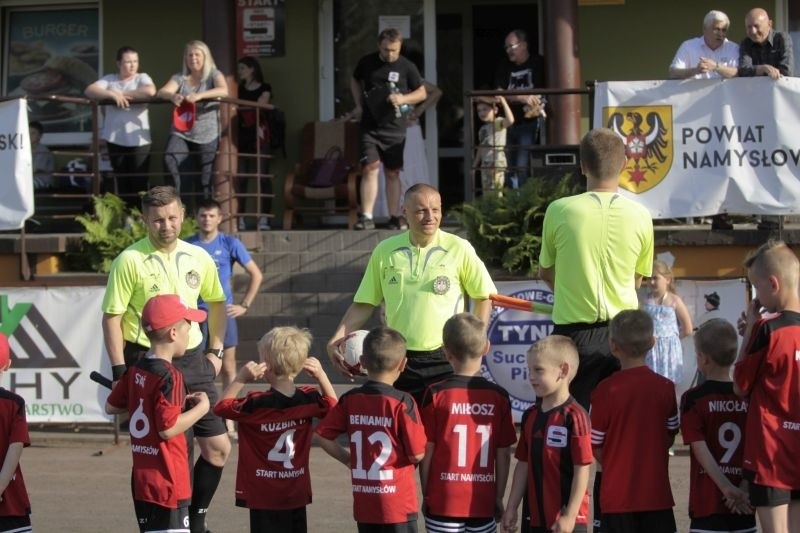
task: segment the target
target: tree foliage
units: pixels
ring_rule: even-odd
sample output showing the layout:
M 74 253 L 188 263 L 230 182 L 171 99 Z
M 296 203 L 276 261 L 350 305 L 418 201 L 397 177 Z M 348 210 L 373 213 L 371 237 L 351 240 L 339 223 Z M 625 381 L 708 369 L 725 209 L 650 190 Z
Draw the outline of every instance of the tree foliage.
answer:
M 147 235 L 147 229 L 141 218 L 141 212 L 137 209 L 128 209 L 124 201 L 114 194 L 108 193 L 93 198 L 94 213 L 76 216 L 76 220 L 83 225 L 85 232 L 79 252 L 69 254 L 70 270 L 89 271 L 105 273 L 109 272 L 114 258 L 127 247 Z M 196 230 L 196 222 L 188 217 L 183 223 L 181 230 L 181 238 L 193 234 Z
M 550 203 L 559 198 L 577 193 L 580 189 L 573 179 L 569 174 L 558 182 L 540 178 L 529 179 L 520 189 L 505 189 L 502 195 L 488 194 L 478 198 L 470 203 L 465 203 L 455 210 L 454 214 L 464 225 L 467 232 L 467 237 L 480 257 L 489 265 L 502 268 L 511 274 L 532 276 L 537 273 L 543 221 L 546 210 Z

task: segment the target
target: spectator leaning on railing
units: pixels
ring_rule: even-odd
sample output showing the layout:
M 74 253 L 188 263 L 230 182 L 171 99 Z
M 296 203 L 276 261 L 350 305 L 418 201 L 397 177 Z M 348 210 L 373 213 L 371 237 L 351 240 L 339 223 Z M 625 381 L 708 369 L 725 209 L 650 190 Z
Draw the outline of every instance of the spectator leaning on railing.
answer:
M 148 74 L 138 72 L 139 58 L 137 51 L 129 46 L 123 46 L 117 51 L 116 62 L 119 72 L 107 75 L 88 86 L 85 91 L 86 98 L 97 100 L 114 100 L 115 106 L 104 107 L 104 118 L 101 138 L 107 142 L 111 166 L 114 172 L 117 186 L 116 192 L 122 196 L 130 207 L 138 207 L 140 202 L 139 193 L 147 190 L 147 179 L 151 141 L 148 109 L 146 104 L 135 104 L 136 99 L 155 97 L 156 87 Z
M 782 76 L 793 76 L 793 47 L 791 38 L 788 33 L 775 31 L 772 27 L 772 22 L 767 12 L 761 8 L 756 8 L 749 11 L 746 16 L 745 21 L 747 36 L 740 42 L 738 76 L 742 77 L 755 76 L 768 76 L 774 80 L 778 79 Z M 758 225 L 759 230 L 774 230 L 780 228 L 780 218 L 776 216 L 770 216 L 764 215 Z
M 679 48 L 669 68 L 669 76 L 673 79 L 681 79 L 692 78 L 699 79 L 730 78 L 736 76 L 739 56 L 739 46 L 726 38 L 730 23 L 728 16 L 720 11 L 712 10 L 705 15 L 703 23 L 703 35 L 684 41 Z M 727 214 L 718 214 L 712 218 L 712 229 L 719 230 L 733 230 L 733 225 Z
M 227 83 L 223 74 L 217 69 L 208 46 L 203 41 L 195 40 L 187 43 L 184 53 L 183 72 L 174 75 L 157 93 L 158 97 L 172 102 L 176 108 L 171 133 L 166 145 L 164 163 L 171 176 L 173 184 L 185 201 L 187 196 L 199 193 L 208 198 L 211 194 L 213 165 L 219 142 L 219 102 L 209 100 L 229 96 Z M 182 180 L 182 173 L 189 171 L 195 171 L 200 170 L 200 179 Z

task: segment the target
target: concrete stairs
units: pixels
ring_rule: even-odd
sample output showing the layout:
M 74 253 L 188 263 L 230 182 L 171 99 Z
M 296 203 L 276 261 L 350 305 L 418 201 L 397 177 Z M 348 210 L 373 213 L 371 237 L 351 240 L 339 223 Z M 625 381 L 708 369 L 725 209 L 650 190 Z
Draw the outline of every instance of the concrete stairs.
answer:
M 250 252 L 264 275 L 261 290 L 245 316 L 238 319 L 240 343 L 237 352 L 238 364 L 258 358 L 256 342 L 274 326 L 291 325 L 309 329 L 314 338 L 312 354 L 322 361 L 332 380 L 343 380 L 337 372 L 331 372 L 324 346 L 346 311 L 359 284 L 371 253 L 378 242 L 395 233 L 389 230 L 351 231 L 338 230 L 243 232 L 238 235 Z M 240 301 L 247 287 L 248 278 L 242 269 L 236 269 L 234 276 L 235 301 Z M 370 325 L 378 325 L 377 312 Z

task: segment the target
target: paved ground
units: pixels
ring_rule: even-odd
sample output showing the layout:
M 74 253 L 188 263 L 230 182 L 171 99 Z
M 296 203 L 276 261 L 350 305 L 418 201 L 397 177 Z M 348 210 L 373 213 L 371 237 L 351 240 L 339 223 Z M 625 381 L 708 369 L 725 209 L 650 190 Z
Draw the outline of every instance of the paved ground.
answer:
M 33 510 L 32 521 L 36 532 L 62 531 L 88 533 L 137 531 L 129 491 L 131 456 L 127 438 L 118 446 L 114 445 L 110 434 L 58 433 L 33 430 L 31 434 L 33 445 L 23 453 L 22 468 L 29 489 Z M 352 519 L 352 504 L 348 471 L 315 446 L 311 455 L 311 469 L 314 499 L 308 510 L 309 532 L 355 532 L 355 524 Z M 248 512 L 234 506 L 235 467 L 238 451 L 235 445 L 229 466 L 224 473 L 222 483 L 209 515 L 209 526 L 214 533 L 245 532 L 249 530 Z M 675 512 L 679 531 L 688 532 L 687 506 L 689 461 L 687 448 L 679 447 L 670 462 L 670 472 L 676 503 Z

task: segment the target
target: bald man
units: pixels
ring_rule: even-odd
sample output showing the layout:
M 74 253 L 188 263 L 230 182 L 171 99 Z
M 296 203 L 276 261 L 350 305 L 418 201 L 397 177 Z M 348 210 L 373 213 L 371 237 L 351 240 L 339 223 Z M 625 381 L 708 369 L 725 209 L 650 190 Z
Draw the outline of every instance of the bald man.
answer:
M 738 76 L 768 76 L 773 79 L 777 79 L 781 76 L 793 76 L 793 51 L 791 38 L 787 33 L 776 31 L 772 28 L 772 22 L 767 12 L 761 8 L 755 8 L 748 12 L 745 19 L 747 37 L 740 43 Z

